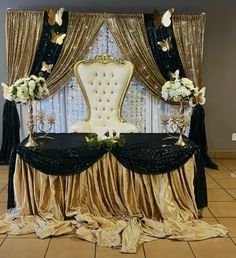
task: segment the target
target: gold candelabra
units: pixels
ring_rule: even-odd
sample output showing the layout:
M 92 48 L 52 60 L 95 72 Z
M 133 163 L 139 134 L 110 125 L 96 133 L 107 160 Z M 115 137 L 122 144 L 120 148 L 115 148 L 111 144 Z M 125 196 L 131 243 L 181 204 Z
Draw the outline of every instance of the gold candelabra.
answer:
M 33 110 L 32 101 L 33 100 L 29 99 L 28 106 L 28 121 L 27 128 L 28 126 L 29 135 L 27 143 L 26 142 L 25 147 L 36 147 L 38 145 L 35 140 L 33 133 L 34 133 L 34 125 Z
M 28 121 L 27 125 L 29 133 L 29 135 L 27 143 L 26 142 L 25 147 L 35 147 L 38 145 L 35 139 L 36 139 L 34 136 L 34 128 L 36 123 L 37 125 L 38 130 L 41 134 L 42 133 L 46 134 L 37 138 L 47 137 L 45 136 L 50 132 L 52 128 L 55 123 L 55 115 L 54 113 L 46 114 L 46 115 L 41 111 L 35 116 L 33 116 L 33 109 L 32 100 L 30 99 L 28 103 Z
M 179 131 L 180 134 L 177 142 L 175 143 L 176 145 L 185 146 L 186 144 L 183 138 L 184 132 L 185 134 L 186 129 L 190 122 L 190 117 L 187 115 L 185 115 L 183 102 L 180 102 L 180 105 L 178 111 L 173 112 L 170 117 L 168 115 L 164 114 L 161 115 L 161 124 L 163 125 L 164 129 L 167 133 L 175 133 Z
M 40 133 L 44 133 L 46 134 L 50 133 L 50 132 L 52 128 L 55 123 L 55 114 L 53 113 L 46 114 L 42 111 L 40 111 L 34 118 L 36 125 L 37 123 L 37 128 Z

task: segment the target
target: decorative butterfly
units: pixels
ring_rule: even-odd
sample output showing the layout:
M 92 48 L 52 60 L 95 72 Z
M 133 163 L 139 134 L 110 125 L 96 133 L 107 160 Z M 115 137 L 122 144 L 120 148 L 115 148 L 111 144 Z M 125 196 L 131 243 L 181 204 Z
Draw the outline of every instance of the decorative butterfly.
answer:
M 171 77 L 176 80 L 178 80 L 180 78 L 179 73 L 179 69 L 177 70 L 173 73 L 171 73 Z
M 161 41 L 158 41 L 157 43 L 160 47 L 163 52 L 166 52 L 171 50 L 172 48 L 171 37 L 169 37 Z
M 189 104 L 192 108 L 193 107 L 197 104 L 204 105 L 206 101 L 205 93 L 206 89 L 204 86 L 203 89 L 202 87 L 195 96 L 195 98 L 191 98 L 189 102 Z
M 162 25 L 165 27 L 169 27 L 171 24 L 171 18 L 173 11 L 174 13 L 174 8 L 171 8 L 169 9 L 162 15 L 159 10 L 154 10 L 154 24 L 156 27 L 160 27 Z
M 63 11 L 64 13 L 64 8 L 60 8 L 59 10 L 55 12 L 53 9 L 47 9 L 48 19 L 48 21 L 49 25 L 54 26 L 55 24 L 59 24 L 57 25 L 61 26 L 63 21 L 62 22 Z
M 44 61 L 43 60 L 42 65 L 41 71 L 45 71 L 50 74 L 52 70 L 53 66 L 53 64 L 48 64 Z
M 62 45 L 65 37 L 66 37 L 66 34 L 57 34 L 55 31 L 51 30 L 51 42 L 55 44 Z

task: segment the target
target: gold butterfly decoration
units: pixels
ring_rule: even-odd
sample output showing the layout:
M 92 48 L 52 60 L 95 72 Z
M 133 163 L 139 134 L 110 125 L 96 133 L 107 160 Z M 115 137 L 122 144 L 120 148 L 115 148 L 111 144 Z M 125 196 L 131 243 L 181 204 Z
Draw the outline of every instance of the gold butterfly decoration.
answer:
M 162 25 L 165 27 L 169 27 L 171 24 L 171 18 L 173 11 L 174 13 L 174 8 L 171 8 L 166 11 L 165 11 L 163 15 L 161 13 L 159 10 L 154 10 L 154 24 L 156 27 L 160 27 Z
M 64 13 L 64 8 L 61 8 L 55 12 L 54 10 L 50 8 L 51 9 L 47 9 L 48 21 L 49 25 L 54 26 L 55 24 L 59 24 L 57 25 L 61 26 L 63 21 L 62 22 L 63 11 Z
M 45 71 L 50 74 L 52 70 L 53 66 L 53 64 L 48 64 L 44 61 L 43 60 L 42 65 L 41 71 Z
M 161 41 L 158 41 L 157 43 L 163 52 L 166 52 L 171 50 L 172 48 L 171 37 L 169 37 Z
M 59 34 L 52 30 L 51 31 L 51 42 L 55 44 L 62 45 L 65 37 L 66 37 L 66 34 Z

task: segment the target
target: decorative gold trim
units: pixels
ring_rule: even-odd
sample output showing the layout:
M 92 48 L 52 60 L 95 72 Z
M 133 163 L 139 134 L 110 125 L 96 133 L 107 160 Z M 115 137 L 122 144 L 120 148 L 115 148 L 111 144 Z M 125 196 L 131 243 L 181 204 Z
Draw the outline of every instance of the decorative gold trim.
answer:
M 121 65 L 126 65 L 124 64 L 130 63 L 130 70 L 129 75 L 127 79 L 126 84 L 123 90 L 118 107 L 118 119 L 122 122 L 124 121 L 123 120 L 121 116 L 122 106 L 131 79 L 133 75 L 134 70 L 134 66 L 133 63 L 128 60 L 122 59 L 117 60 L 112 56 L 105 54 L 104 54 L 96 56 L 94 59 L 85 60 L 81 60 L 76 63 L 74 67 L 74 74 L 84 96 L 86 104 L 88 108 L 88 112 L 87 116 L 86 121 L 89 121 L 91 116 L 91 108 L 87 94 L 85 88 L 81 79 L 78 73 L 78 66 L 81 64 L 88 65 L 96 63 L 106 64 L 113 63 Z
M 97 56 L 93 59 L 84 60 L 83 63 L 83 64 L 87 65 L 95 63 L 107 64 L 110 63 L 122 64 L 126 64 L 126 60 L 122 59 L 118 60 L 116 59 L 112 56 L 106 54 L 102 54 Z

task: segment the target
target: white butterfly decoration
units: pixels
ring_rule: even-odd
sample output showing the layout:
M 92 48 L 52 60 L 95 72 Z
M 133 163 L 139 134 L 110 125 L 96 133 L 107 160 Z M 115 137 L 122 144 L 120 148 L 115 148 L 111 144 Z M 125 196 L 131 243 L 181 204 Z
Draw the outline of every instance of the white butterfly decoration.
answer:
M 180 76 L 179 75 L 179 69 L 178 69 L 173 73 L 171 73 L 171 75 L 175 80 L 179 80 Z
M 163 52 L 166 52 L 172 49 L 171 38 L 172 37 L 169 37 L 161 41 L 158 41 L 157 43 L 160 47 Z
M 53 64 L 48 64 L 44 61 L 43 60 L 42 65 L 41 71 L 45 71 L 50 74 L 52 70 L 53 66 Z
M 156 10 L 154 10 L 154 24 L 156 27 L 160 27 L 162 25 L 165 27 L 169 27 L 171 24 L 171 18 L 173 11 L 174 13 L 174 8 L 171 8 L 166 11 L 165 11 L 163 15 L 161 15 L 160 11 Z

